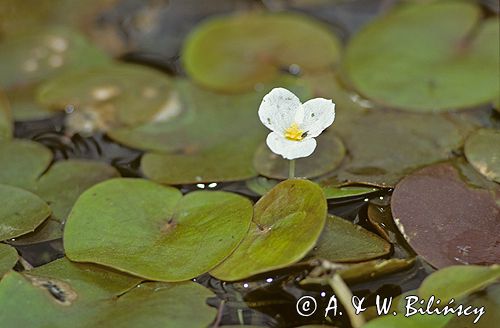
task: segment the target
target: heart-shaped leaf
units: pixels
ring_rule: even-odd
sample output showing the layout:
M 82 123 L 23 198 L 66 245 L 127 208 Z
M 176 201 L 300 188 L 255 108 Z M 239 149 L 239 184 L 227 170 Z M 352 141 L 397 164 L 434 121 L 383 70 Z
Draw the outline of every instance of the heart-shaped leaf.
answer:
M 460 172 L 450 163 L 441 163 L 424 168 L 404 178 L 396 187 L 392 196 L 391 208 L 397 226 L 408 242 L 418 254 L 425 258 L 429 263 L 438 268 L 459 264 L 492 264 L 497 262 L 500 257 L 500 245 L 497 240 L 500 233 L 499 217 L 500 209 L 500 189 L 488 190 L 469 185 L 462 180 Z
M 8 245 L 0 243 L 0 281 L 4 274 L 14 267 L 18 260 L 18 254 L 15 248 L 12 247 Z
M 221 280 L 231 281 L 238 280 L 260 273 L 284 267 L 300 260 L 313 248 L 322 230 L 325 223 L 327 206 L 323 191 L 317 184 L 306 180 L 292 179 L 281 182 L 259 200 L 256 204 L 254 210 L 254 217 L 248 233 L 236 250 L 221 264 L 211 271 L 210 274 Z
M 500 265 L 494 265 L 489 267 L 485 266 L 469 265 L 459 265 L 444 268 L 432 274 L 425 279 L 418 290 L 418 295 L 424 299 L 428 299 L 432 296 L 440 300 L 443 304 L 448 303 L 450 299 L 454 299 L 458 302 L 464 298 L 465 296 L 474 292 L 480 290 L 493 283 L 500 280 Z
M 139 279 L 91 264 L 77 264 L 61 259 L 22 274 L 12 271 L 6 274 L 0 283 L 0 321 L 5 325 L 12 327 L 42 327 L 64 328 L 69 326 L 78 328 L 99 327 L 120 327 L 131 328 L 145 325 L 151 327 L 205 327 L 214 319 L 216 310 L 206 305 L 206 298 L 214 294 L 200 285 L 190 282 L 174 284 L 144 283 L 137 286 Z M 16 311 L 20 306 L 24 309 L 23 316 Z
M 177 281 L 188 280 L 208 271 L 219 263 L 233 251 L 246 234 L 252 215 L 252 207 L 250 201 L 238 195 L 224 192 L 197 191 L 184 196 L 177 189 L 162 186 L 146 180 L 138 179 L 113 179 L 99 184 L 89 189 L 80 196 L 68 218 L 64 233 L 64 246 L 68 257 L 75 261 L 99 263 L 152 280 L 169 281 Z
M 203 89 L 185 80 L 177 81 L 176 88 L 182 108 L 182 114 L 174 120 L 158 121 L 153 121 L 134 127 L 119 128 L 108 131 L 108 135 L 116 141 L 131 147 L 144 150 L 181 154 L 200 154 L 221 144 L 234 142 L 243 138 L 256 138 L 265 139 L 265 129 L 259 120 L 256 113 L 263 96 L 276 84 L 285 86 L 305 98 L 310 96 L 309 88 L 296 79 L 288 79 L 277 81 L 270 85 L 263 86 L 261 90 L 238 95 L 228 95 L 211 92 Z
M 388 111 L 370 111 L 343 126 L 338 126 L 336 130 L 341 136 L 344 141 L 349 157 L 336 171 L 337 180 L 373 184 L 383 186 L 393 186 L 400 179 L 410 172 L 424 165 L 450 158 L 455 150 L 461 147 L 464 137 L 457 125 L 444 115 L 426 115 Z
M 56 162 L 37 182 L 33 192 L 46 201 L 50 206 L 52 210 L 52 218 L 61 221 L 65 220 L 79 195 L 92 186 L 102 181 L 113 178 L 118 177 L 119 173 L 116 169 L 104 163 L 86 160 L 68 160 L 64 161 Z
M 31 189 L 35 183 L 36 179 L 44 172 L 52 160 L 52 154 L 50 150 L 42 145 L 31 141 L 17 139 L 9 142 L 5 142 L 0 141 L 0 183 L 10 185 L 17 186 L 22 188 Z
M 369 260 L 387 255 L 391 250 L 391 246 L 388 242 L 358 225 L 351 223 L 351 222 L 329 214 L 326 221 L 325 227 L 318 241 L 316 246 L 308 256 L 327 260 L 333 262 L 359 262 Z
M 344 186 L 340 187 L 328 186 L 324 186 L 323 189 L 325 193 L 326 199 L 337 199 L 341 198 L 359 196 L 372 193 L 377 191 L 380 189 L 371 187 L 353 186 Z
M 480 129 L 468 137 L 464 146 L 464 152 L 467 159 L 475 169 L 489 179 L 500 183 L 500 131 L 492 129 Z
M 199 26 L 191 33 L 186 42 L 181 57 L 187 72 L 196 82 L 217 90 L 232 91 L 252 90 L 257 84 L 271 81 L 281 74 L 282 69 L 294 64 L 302 71 L 315 72 L 330 68 L 338 61 L 340 53 L 340 43 L 335 36 L 322 24 L 303 15 L 288 13 L 275 14 L 259 12 L 254 12 L 214 18 Z
M 6 94 L 10 104 L 13 118 L 16 121 L 27 121 L 47 119 L 55 115 L 55 113 L 35 101 L 35 84 L 6 90 Z
M 102 121 L 102 125 L 110 127 L 123 125 L 127 126 L 136 125 L 150 121 L 157 115 L 161 115 L 163 119 L 174 117 L 179 114 L 180 108 L 176 101 L 172 82 L 168 76 L 158 71 L 142 66 L 127 64 L 114 64 L 109 65 L 69 71 L 46 82 L 38 89 L 37 96 L 39 103 L 53 109 L 64 110 L 70 107 L 77 111 L 97 116 Z
M 2 205 L 0 207 L 0 241 L 17 237 L 32 231 L 44 221 L 50 214 L 50 208 L 44 201 L 34 194 L 21 188 L 0 184 L 0 197 Z
M 499 23 L 498 18 L 481 19 L 481 9 L 477 4 L 460 1 L 449 2 L 445 1 L 422 4 L 409 4 L 401 7 L 369 24 L 350 41 L 346 53 L 344 67 L 349 79 L 360 93 L 377 102 L 390 106 L 412 111 L 428 112 L 470 107 L 491 102 L 497 96 L 500 85 L 498 78 L 499 65 L 498 58 Z
M 465 301 L 462 301 L 464 309 L 470 306 L 474 309 L 475 308 L 480 309 L 484 307 L 484 315 L 481 316 L 476 324 L 472 322 L 479 317 L 479 313 L 472 316 L 453 316 L 445 327 L 446 328 L 464 327 L 467 328 L 478 327 L 483 328 L 496 327 L 500 321 L 500 315 L 497 309 L 500 308 L 500 284 L 495 283 L 480 291 L 468 296 Z
M 167 184 L 187 184 L 218 181 L 216 182 L 243 180 L 251 178 L 257 174 L 252 164 L 252 160 L 256 146 L 258 142 L 253 138 L 248 139 L 232 140 L 215 147 L 199 153 L 191 154 L 176 154 L 146 153 L 141 160 L 141 169 L 145 176 L 156 182 Z
M 63 28 L 51 28 L 39 29 L 36 31 L 31 31 L 8 38 L 0 44 L 0 71 L 2 71 L 0 78 L 0 86 L 5 87 L 9 87 L 41 81 L 58 73 L 70 67 L 78 67 L 80 68 L 101 65 L 108 62 L 108 57 L 98 49 L 88 43 L 83 36 L 74 30 Z

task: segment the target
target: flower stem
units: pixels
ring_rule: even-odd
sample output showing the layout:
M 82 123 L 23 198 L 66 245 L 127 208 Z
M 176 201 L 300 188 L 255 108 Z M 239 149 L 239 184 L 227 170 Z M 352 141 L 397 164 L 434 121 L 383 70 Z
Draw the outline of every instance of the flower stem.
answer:
M 365 322 L 364 318 L 361 314 L 357 315 L 356 314 L 352 306 L 351 302 L 353 295 L 348 287 L 338 273 L 334 273 L 332 277 L 328 280 L 329 284 L 343 305 L 349 317 L 351 324 L 353 328 L 359 328 L 363 326 Z
M 289 161 L 289 179 L 291 179 L 295 177 L 295 159 Z

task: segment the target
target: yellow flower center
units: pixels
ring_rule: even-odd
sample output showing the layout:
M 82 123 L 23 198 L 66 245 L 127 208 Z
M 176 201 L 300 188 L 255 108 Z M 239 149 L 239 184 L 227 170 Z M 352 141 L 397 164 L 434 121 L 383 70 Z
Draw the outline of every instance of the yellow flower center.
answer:
M 285 130 L 285 138 L 295 141 L 301 141 L 304 137 L 304 131 L 300 129 L 298 125 L 296 123 L 292 123 L 290 127 Z

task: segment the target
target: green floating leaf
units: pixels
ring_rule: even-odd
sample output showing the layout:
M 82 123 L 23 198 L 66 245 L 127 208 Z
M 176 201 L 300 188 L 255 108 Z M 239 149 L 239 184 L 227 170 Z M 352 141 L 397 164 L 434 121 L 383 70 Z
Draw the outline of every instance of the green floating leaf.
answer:
M 6 94 L 9 100 L 11 107 L 13 119 L 16 121 L 21 121 L 40 120 L 49 118 L 55 114 L 54 112 L 41 105 L 35 101 L 35 86 L 31 85 L 6 90 Z
M 369 260 L 387 255 L 391 250 L 391 244 L 378 236 L 361 227 L 341 218 L 332 215 L 328 215 L 324 229 L 315 247 L 308 255 L 308 257 L 319 258 L 334 262 L 360 262 Z
M 168 281 L 177 281 L 188 280 L 208 271 L 219 263 L 231 253 L 247 233 L 252 215 L 252 207 L 250 201 L 238 195 L 225 192 L 213 192 L 203 191 L 193 192 L 183 197 L 179 190 L 169 187 L 165 187 L 143 179 L 112 179 L 90 188 L 80 196 L 68 218 L 64 233 L 64 245 L 67 256 L 74 261 L 98 263 L 153 280 Z
M 70 67 L 77 67 L 81 68 L 104 64 L 109 61 L 108 57 L 99 50 L 88 43 L 80 34 L 73 30 L 69 29 L 51 27 L 34 32 L 32 31 L 9 38 L 0 44 L 0 71 L 2 71 L 0 78 L 0 86 L 5 87 L 10 87 L 37 82 L 52 76 Z
M 359 196 L 372 193 L 377 191 L 380 189 L 371 187 L 351 186 L 338 187 L 330 186 L 324 186 L 323 189 L 325 193 L 326 199 L 337 199 L 341 198 Z
M 500 131 L 492 129 L 480 129 L 467 138 L 464 147 L 464 152 L 467 159 L 475 169 L 489 179 L 500 183 Z
M 0 282 L 0 322 L 10 327 L 51 327 L 56 328 L 75 327 L 79 328 L 116 326 L 130 328 L 145 325 L 151 327 L 205 327 L 214 319 L 216 310 L 206 305 L 206 298 L 214 295 L 208 289 L 191 282 L 175 284 L 143 283 L 136 287 L 139 279 L 90 264 L 77 264 L 61 259 L 22 274 L 12 271 Z M 16 311 L 20 307 L 24 309 L 23 315 L 19 315 Z
M 497 74 L 499 69 L 498 56 L 499 37 L 498 18 L 481 20 L 481 7 L 464 1 L 434 2 L 424 4 L 413 4 L 403 6 L 369 24 L 355 36 L 348 45 L 344 64 L 348 77 L 358 91 L 369 98 L 382 104 L 407 110 L 426 112 L 470 107 L 490 102 L 497 96 L 500 87 Z
M 449 300 L 453 298 L 458 302 L 466 296 L 476 291 L 482 290 L 487 286 L 495 282 L 500 282 L 500 265 L 494 265 L 489 267 L 485 266 L 467 265 L 459 265 L 444 268 L 432 274 L 425 279 L 417 291 L 420 298 L 427 299 L 434 295 L 436 299 L 440 299 L 442 304 L 448 303 Z
M 63 235 L 63 230 L 64 226 L 62 222 L 50 217 L 43 222 L 32 232 L 23 235 L 19 237 L 12 240 L 9 240 L 9 244 L 17 246 L 18 245 L 28 245 L 40 243 L 57 239 L 60 239 Z
M 181 80 L 176 82 L 176 89 L 179 95 L 179 100 L 183 109 L 180 115 L 174 120 L 160 121 L 154 121 L 135 127 L 119 128 L 108 131 L 108 135 L 114 140 L 133 148 L 158 152 L 189 154 L 198 154 L 224 143 L 230 143 L 243 138 L 255 138 L 261 141 L 265 139 L 265 129 L 258 118 L 257 109 L 266 91 L 269 91 L 269 87 L 264 86 L 262 91 L 245 93 L 240 95 L 226 95 L 214 93 L 198 87 L 186 80 Z M 305 98 L 310 96 L 310 90 L 296 79 L 282 79 L 280 83 Z
M 26 140 L 15 139 L 9 142 L 5 142 L 0 141 L 0 183 L 28 189 L 32 188 L 36 180 L 46 169 L 52 160 L 52 154 L 50 150 L 44 146 L 38 143 Z
M 233 92 L 253 89 L 257 84 L 268 82 L 280 75 L 283 68 L 287 68 L 291 65 L 297 65 L 300 70 L 308 72 L 317 72 L 334 66 L 338 61 L 340 54 L 340 43 L 334 34 L 319 22 L 302 15 L 291 13 L 274 14 L 261 12 L 254 12 L 214 18 L 202 24 L 191 33 L 186 42 L 181 57 L 187 72 L 196 82 L 213 89 Z
M 258 143 L 255 139 L 232 140 L 200 153 L 190 154 L 176 154 L 146 153 L 141 160 L 141 169 L 145 176 L 150 179 L 157 182 L 167 184 L 187 184 L 205 182 L 218 182 L 242 180 L 248 179 L 257 175 L 252 163 L 255 148 Z
M 473 294 L 468 297 L 463 301 L 464 309 L 469 306 L 480 309 L 480 308 L 484 307 L 484 313 L 476 323 L 472 322 L 479 316 L 477 314 L 472 316 L 453 316 L 445 327 L 446 328 L 454 328 L 458 327 L 463 328 L 485 328 L 496 327 L 500 321 L 500 314 L 498 310 L 500 307 L 500 284 L 495 283 L 481 291 Z
M 344 65 L 348 77 L 358 91 L 369 98 L 382 104 L 411 111 L 427 112 L 470 107 L 490 102 L 497 96 L 500 85 L 498 78 L 499 65 L 498 58 L 499 23 L 498 18 L 481 19 L 481 8 L 475 4 L 462 1 L 435 2 L 402 6 L 389 14 L 369 24 L 352 39 L 347 48 Z
M 384 186 L 392 186 L 404 176 L 421 166 L 450 158 L 455 150 L 461 147 L 464 137 L 458 127 L 444 115 L 426 115 L 388 111 L 370 111 L 345 125 L 336 127 L 336 132 L 340 134 L 345 144 L 349 157 L 336 171 L 336 178 L 341 181 L 347 181 Z
M 43 105 L 53 109 L 64 110 L 70 106 L 88 116 L 96 115 L 97 124 L 110 127 L 123 125 L 127 126 L 136 125 L 150 121 L 156 117 L 165 119 L 179 114 L 180 108 L 176 102 L 175 95 L 172 90 L 173 84 L 168 76 L 158 71 L 142 66 L 130 64 L 111 64 L 109 65 L 69 71 L 50 80 L 41 85 L 37 92 L 37 100 Z
M 50 214 L 50 208 L 42 199 L 28 191 L 16 187 L 0 184 L 0 197 L 2 205 L 0 208 L 0 241 L 17 237 L 32 231 L 44 221 Z
M 281 182 L 258 201 L 254 209 L 254 217 L 247 235 L 238 247 L 225 261 L 210 272 L 210 274 L 221 280 L 230 281 L 239 280 L 260 273 L 285 267 L 302 259 L 314 246 L 321 233 L 325 223 L 327 207 L 323 192 L 317 184 L 306 180 L 293 179 Z
M 280 181 L 259 176 L 252 179 L 247 180 L 245 183 L 247 188 L 249 189 L 255 193 L 261 196 L 265 194 L 277 185 Z
M 333 170 L 341 163 L 345 153 L 344 145 L 340 139 L 331 133 L 324 133 L 317 138 L 317 148 L 311 156 L 304 158 L 296 159 L 296 168 L 295 175 L 298 177 L 310 178 L 319 176 Z M 287 179 L 289 172 L 289 161 L 274 153 L 272 153 L 265 143 L 260 145 L 255 154 L 254 161 L 254 166 L 259 173 L 267 177 L 278 179 Z
M 63 234 L 63 224 L 77 199 L 81 193 L 92 186 L 102 181 L 120 176 L 116 169 L 104 163 L 87 160 L 67 160 L 55 163 L 36 183 L 31 190 L 48 203 L 52 211 L 51 217 L 45 221 L 33 232 L 16 239 L 16 240 L 9 243 L 16 245 L 24 245 L 42 242 L 61 238 Z
M 354 186 L 349 186 L 335 187 L 330 185 L 322 186 L 325 196 L 327 200 L 358 196 L 368 194 L 376 191 L 380 189 L 370 187 Z M 279 180 L 269 179 L 265 177 L 255 177 L 257 178 L 250 179 L 246 181 L 246 186 L 252 191 L 257 194 L 262 196 L 270 190 L 279 183 Z
M 71 303 L 70 297 L 73 296 L 76 306 L 77 302 L 86 303 L 119 295 L 129 290 L 141 282 L 140 278 L 135 277 L 109 269 L 96 265 L 88 263 L 77 263 L 69 261 L 67 258 L 62 258 L 25 272 L 35 285 L 37 280 L 41 281 L 46 277 L 49 283 L 52 278 L 57 287 L 57 282 L 64 284 L 68 287 L 67 299 L 67 303 Z M 64 299 L 65 294 L 63 289 L 62 298 Z M 49 288 L 49 286 L 39 286 Z M 76 293 L 71 296 L 71 292 Z
M 11 115 L 11 110 L 7 101 L 7 100 L 0 90 L 0 141 L 12 139 L 12 131 L 13 129 Z
M 206 303 L 207 298 L 216 296 L 210 290 L 198 284 L 191 282 L 187 282 L 172 284 L 149 282 L 151 283 L 144 283 L 135 288 L 118 299 L 115 306 L 104 310 L 97 316 L 96 321 L 102 327 L 122 327 L 126 328 L 147 327 L 164 327 L 168 328 L 187 327 L 207 327 L 214 321 L 217 311 L 215 308 L 209 307 Z
M 399 313 L 396 317 L 389 313 L 389 315 L 377 318 L 363 325 L 363 328 L 432 328 L 438 328 L 445 327 L 448 322 L 450 321 L 451 317 L 450 315 L 446 316 L 442 315 L 419 315 L 419 314 L 409 317 L 404 316 L 404 313 Z M 417 305 L 414 307 L 419 308 L 419 306 Z
M 394 259 L 380 260 L 374 260 L 350 265 L 345 268 L 340 270 L 339 273 L 344 280 L 351 283 L 374 279 L 410 268 L 415 262 L 415 258 L 407 259 L 400 259 L 392 258 Z
M 500 203 L 499 199 L 500 189 L 490 190 L 480 188 L 467 184 L 462 178 L 459 170 L 449 163 L 441 163 L 426 167 L 413 173 L 402 180 L 396 187 L 392 195 L 391 206 L 394 219 L 400 231 L 415 251 L 431 264 L 438 268 L 459 264 L 479 264 L 484 265 L 497 263 L 500 255 L 500 249 L 498 244 Z
M 16 249 L 8 245 L 0 243 L 0 279 L 1 281 L 3 275 L 7 272 L 14 267 L 17 262 L 19 257 L 17 252 Z
M 117 170 L 111 166 L 104 163 L 86 160 L 69 160 L 57 162 L 38 180 L 33 192 L 37 194 L 49 204 L 52 210 L 52 219 L 60 221 L 65 220 L 79 195 L 92 186 L 102 181 L 120 176 Z

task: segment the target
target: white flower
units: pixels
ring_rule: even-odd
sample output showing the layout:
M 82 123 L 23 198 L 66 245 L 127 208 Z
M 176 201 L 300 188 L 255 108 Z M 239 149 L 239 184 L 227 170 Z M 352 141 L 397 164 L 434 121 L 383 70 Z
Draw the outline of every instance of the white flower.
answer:
M 312 154 L 316 147 L 316 141 L 314 138 L 318 136 L 335 121 L 335 104 L 330 100 L 319 98 L 312 99 L 302 104 L 298 97 L 288 90 L 283 88 L 273 88 L 263 99 L 259 108 L 259 117 L 263 124 L 272 131 L 268 136 L 266 141 L 271 151 L 289 160 L 306 157 Z

